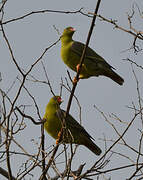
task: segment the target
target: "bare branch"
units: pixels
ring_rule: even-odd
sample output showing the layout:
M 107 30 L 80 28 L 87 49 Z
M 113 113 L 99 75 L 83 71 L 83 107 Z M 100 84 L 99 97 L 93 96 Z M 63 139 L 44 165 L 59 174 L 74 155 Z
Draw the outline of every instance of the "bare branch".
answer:
M 9 176 L 9 175 L 7 171 L 0 167 L 0 174 L 7 178 L 8 180 Z M 14 178 L 13 176 L 11 180 L 16 180 L 15 176 Z
M 16 21 L 21 20 L 27 17 L 35 14 L 48 13 L 53 13 L 68 14 L 77 14 L 78 13 L 88 17 L 91 17 L 89 15 L 83 12 L 82 11 L 83 8 L 78 9 L 80 10 L 72 11 L 68 11 L 54 10 L 49 10 L 45 9 L 47 10 L 34 11 L 21 16 L 16 18 L 14 18 L 10 20 L 6 21 L 2 23 L 3 25 Z

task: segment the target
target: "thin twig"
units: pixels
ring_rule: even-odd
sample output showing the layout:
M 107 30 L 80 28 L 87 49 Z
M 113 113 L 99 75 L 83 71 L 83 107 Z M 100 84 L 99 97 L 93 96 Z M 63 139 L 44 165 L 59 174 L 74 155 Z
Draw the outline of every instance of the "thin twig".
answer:
M 88 46 L 91 36 L 94 26 L 96 18 L 96 15 L 94 15 L 92 21 L 90 29 L 88 35 L 85 47 L 84 48 L 82 55 L 80 60 L 79 69 L 76 76 L 77 81 L 79 80 L 79 76 L 83 61 L 84 61 L 86 50 Z M 69 99 L 66 112 L 65 118 L 62 118 L 63 122 L 62 123 L 64 128 L 66 124 L 65 122 L 68 116 L 72 100 L 77 84 L 77 82 L 73 84 L 73 86 Z M 45 172 L 47 172 L 50 166 L 54 159 L 54 158 L 59 146 L 59 143 L 58 143 L 55 148 L 51 157 L 46 168 L 45 167 Z M 97 14 L 101 0 L 98 0 L 95 10 L 95 14 Z M 59 142 L 61 142 L 63 134 L 63 128 L 62 128 L 60 137 L 59 138 Z M 40 180 L 42 179 L 42 175 L 40 178 Z

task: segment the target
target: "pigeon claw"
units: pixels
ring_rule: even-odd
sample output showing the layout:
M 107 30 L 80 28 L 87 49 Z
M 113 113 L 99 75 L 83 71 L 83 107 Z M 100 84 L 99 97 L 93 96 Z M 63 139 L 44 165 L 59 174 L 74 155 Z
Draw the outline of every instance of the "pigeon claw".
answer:
M 79 63 L 76 67 L 78 73 L 80 66 L 80 65 Z
M 76 77 L 74 77 L 72 81 L 74 85 L 75 84 L 78 82 L 78 81 Z
M 59 131 L 58 134 L 58 138 L 56 140 L 56 144 L 59 144 L 60 137 L 61 135 L 61 131 Z

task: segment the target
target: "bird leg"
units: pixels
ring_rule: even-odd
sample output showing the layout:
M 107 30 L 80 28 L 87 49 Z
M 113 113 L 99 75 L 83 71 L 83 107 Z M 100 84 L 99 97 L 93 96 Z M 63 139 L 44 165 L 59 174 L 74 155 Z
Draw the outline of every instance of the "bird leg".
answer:
M 78 81 L 76 77 L 74 77 L 72 83 L 73 81 L 73 84 L 77 83 Z M 76 67 L 77 71 L 78 72 L 80 68 L 80 64 L 79 63 Z M 80 79 L 80 78 L 79 77 L 79 79 Z
M 56 140 L 56 144 L 58 144 L 62 133 L 61 129 L 58 133 L 58 138 Z
M 77 71 L 78 72 L 80 68 L 80 64 L 79 63 L 76 67 Z

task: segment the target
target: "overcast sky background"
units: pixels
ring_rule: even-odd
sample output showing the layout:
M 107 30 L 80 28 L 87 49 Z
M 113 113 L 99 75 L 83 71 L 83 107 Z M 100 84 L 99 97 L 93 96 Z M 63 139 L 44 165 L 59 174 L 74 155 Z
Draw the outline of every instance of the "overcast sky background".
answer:
M 131 47 L 133 42 L 133 37 L 125 32 L 113 28 L 111 24 L 101 21 L 98 18 L 90 42 L 90 47 L 103 57 L 105 58 L 107 62 L 117 69 L 117 73 L 121 75 L 125 81 L 124 85 L 120 86 L 108 78 L 105 77 L 91 78 L 87 80 L 81 80 L 78 84 L 75 93 L 80 102 L 82 110 L 82 124 L 92 137 L 95 138 L 98 145 L 105 152 L 105 147 L 104 143 L 101 139 L 105 138 L 115 140 L 117 137 L 114 131 L 100 114 L 94 107 L 95 105 L 106 114 L 109 118 L 118 128 L 121 134 L 126 127 L 115 121 L 109 114 L 114 113 L 125 122 L 129 123 L 134 113 L 125 106 L 131 106 L 133 101 L 137 105 L 137 98 L 136 83 L 132 72 L 131 65 L 121 59 L 130 58 L 142 66 L 142 51 L 136 55 L 133 52 L 133 50 L 125 51 Z M 68 26 L 73 26 L 76 30 L 73 39 L 79 41 L 86 43 L 87 36 L 92 19 L 80 14 L 40 13 L 42 14 L 34 14 L 21 20 L 10 23 L 4 26 L 5 31 L 13 50 L 16 59 L 21 68 L 28 70 L 32 63 L 41 55 L 45 48 L 54 43 L 60 37 L 52 26 L 54 25 L 59 29 L 60 33 Z M 78 10 L 83 7 L 85 12 L 93 12 L 97 1 L 93 0 L 88 1 L 84 0 L 74 0 L 70 1 L 64 0 L 44 0 L 40 1 L 30 0 L 21 1 L 17 0 L 7 1 L 4 11 L 4 21 L 18 17 L 33 11 L 43 10 L 45 9 L 54 10 L 73 11 Z M 68 69 L 61 59 L 60 54 L 60 42 L 50 49 L 42 59 L 45 65 L 54 93 L 59 95 L 61 79 L 67 77 L 67 68 L 70 72 L 72 77 L 76 74 Z M 136 2 L 142 10 L 143 8 L 143 0 L 112 0 L 108 1 L 102 0 L 98 13 L 109 19 L 118 20 L 118 24 L 129 29 L 126 13 L 130 13 L 133 3 Z M 0 48 L 1 60 L 0 71 L 2 74 L 2 79 L 1 86 L 3 90 L 7 90 L 11 85 L 15 78 L 20 75 L 12 60 L 5 41 L 0 32 Z M 30 139 L 33 139 L 40 144 L 40 126 L 36 126 L 29 120 L 25 119 L 26 129 L 14 138 L 32 154 L 37 151 L 37 145 Z M 48 86 L 38 83 L 26 82 L 26 86 L 35 98 L 40 110 L 41 116 L 44 116 L 45 107 L 52 95 Z M 86 148 L 80 146 L 73 162 L 73 169 L 75 169 L 82 163 L 86 163 L 85 169 L 89 168 L 95 163 L 98 158 Z M 32 116 L 38 121 L 38 117 L 31 100 L 23 89 L 16 105 L 22 104 L 33 105 L 26 109 L 26 113 Z M 137 147 L 138 143 L 137 139 L 139 134 L 134 136 L 141 124 L 134 123 L 134 125 L 127 133 L 127 140 L 133 147 Z M 106 168 L 117 167 L 131 163 L 126 158 L 121 160 L 120 156 L 114 155 L 113 161 L 109 162 Z M 123 179 L 129 177 L 132 169 L 129 169 L 107 174 L 106 177 L 110 177 L 113 179 Z M 40 80 L 46 80 L 41 64 L 39 63 L 34 68 L 31 74 Z M 79 109 L 74 99 L 69 113 L 79 121 Z M 16 176 L 20 163 L 24 162 L 23 158 L 20 159 L 15 156 L 12 160 L 12 165 L 16 168 L 13 170 Z M 69 94 L 66 90 L 63 90 L 62 97 L 64 101 L 61 107 L 66 110 Z M 131 158 L 133 154 L 121 145 L 117 145 L 113 150 L 122 153 L 127 150 L 127 155 L 131 154 Z M 13 99 L 20 83 L 16 81 L 15 85 L 9 93 L 9 96 Z M 46 148 L 56 143 L 50 136 L 46 134 Z M 140 20 L 137 12 L 135 24 L 138 29 L 142 31 L 143 25 L 139 24 Z M 135 71 L 139 80 L 142 81 L 142 74 L 135 66 Z M 112 143 L 108 142 L 106 147 L 110 147 Z M 35 174 L 39 175 L 38 171 L 34 172 Z M 143 87 L 140 83 L 141 91 Z M 1 166 L 5 167 L 4 162 Z M 132 159 L 136 160 L 136 156 Z

